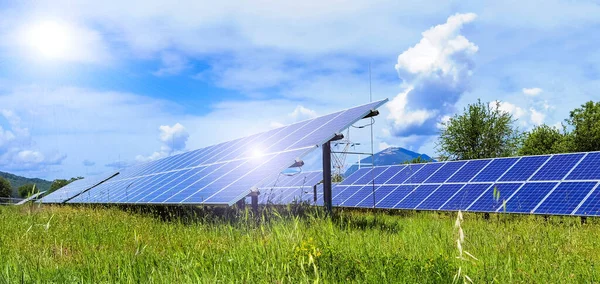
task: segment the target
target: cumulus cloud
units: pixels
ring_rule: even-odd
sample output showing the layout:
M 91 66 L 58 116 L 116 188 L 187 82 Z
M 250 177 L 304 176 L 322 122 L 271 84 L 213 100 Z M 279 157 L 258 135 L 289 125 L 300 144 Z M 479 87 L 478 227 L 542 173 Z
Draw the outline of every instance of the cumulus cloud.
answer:
M 299 104 L 289 116 L 296 121 L 308 119 L 311 119 L 317 117 L 317 113 L 313 110 L 312 110 L 300 105 Z
M 135 157 L 137 162 L 143 162 L 155 160 L 166 157 L 172 154 L 181 152 L 185 150 L 189 135 L 184 126 L 179 123 L 177 123 L 172 126 L 167 125 L 163 125 L 159 127 L 160 134 L 159 135 L 159 139 L 162 143 L 160 151 L 157 151 L 152 154 L 148 156 L 139 155 Z
M 520 119 L 524 117 L 527 113 L 528 112 L 524 109 L 514 104 L 508 102 L 502 101 L 493 101 L 489 103 L 490 107 L 495 108 L 497 104 L 498 105 L 498 109 L 504 112 L 510 113 L 514 119 Z
M 545 118 L 545 114 L 540 111 L 535 110 L 534 108 L 530 108 L 530 121 L 535 125 L 540 125 L 544 123 Z
M 0 123 L 0 167 L 7 170 L 16 172 L 27 171 L 39 172 L 40 171 L 46 171 L 52 166 L 60 165 L 66 159 L 66 155 L 56 153 L 48 154 L 38 150 L 33 147 L 32 138 L 28 129 L 21 126 L 21 121 L 20 117 L 10 110 L 0 110 L 0 114 L 8 123 L 3 127 Z
M 533 107 L 529 107 L 528 109 L 518 106 L 509 102 L 501 101 L 494 101 L 490 103 L 490 107 L 495 107 L 497 103 L 500 111 L 506 112 L 511 114 L 513 118 L 519 120 L 519 125 L 528 128 L 545 123 L 546 113 L 548 109 L 539 110 Z
M 398 56 L 398 61 L 395 67 L 405 89 L 386 105 L 390 112 L 388 119 L 391 123 L 394 134 L 398 136 L 417 135 L 432 135 L 436 133 L 438 124 L 441 118 L 454 110 L 454 105 L 463 93 L 469 89 L 469 82 L 475 65 L 473 58 L 479 48 L 460 33 L 461 28 L 476 19 L 476 15 L 472 13 L 451 15 L 444 24 L 435 26 L 422 33 L 422 39 L 414 46 L 408 49 Z
M 534 88 L 523 88 L 522 91 L 525 95 L 532 96 L 536 96 L 542 93 L 544 91 L 540 88 L 536 87 Z

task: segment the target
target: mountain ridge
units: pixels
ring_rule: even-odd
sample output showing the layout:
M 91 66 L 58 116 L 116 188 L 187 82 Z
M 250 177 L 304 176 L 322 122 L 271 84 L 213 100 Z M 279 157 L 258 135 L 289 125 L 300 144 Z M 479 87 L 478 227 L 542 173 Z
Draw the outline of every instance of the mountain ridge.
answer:
M 374 166 L 395 165 L 402 164 L 404 163 L 420 157 L 425 160 L 429 160 L 436 161 L 427 155 L 418 153 L 401 147 L 390 147 L 374 154 Z M 345 176 L 348 176 L 359 168 L 357 163 L 348 168 L 349 169 L 345 172 Z M 371 165 L 371 157 L 367 157 L 360 160 L 360 165 Z

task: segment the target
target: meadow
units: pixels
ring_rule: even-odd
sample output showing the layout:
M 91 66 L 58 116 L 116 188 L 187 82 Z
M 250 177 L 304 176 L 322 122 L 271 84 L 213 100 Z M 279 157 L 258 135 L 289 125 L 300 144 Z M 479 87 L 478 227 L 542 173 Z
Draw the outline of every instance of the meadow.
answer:
M 550 217 L 522 215 L 491 215 L 488 220 L 481 214 L 465 214 L 461 224 L 465 237 L 462 249 L 475 257 L 458 258 L 456 213 L 336 210 L 334 218 L 325 217 L 317 208 L 286 208 L 264 212 L 258 218 L 248 212 L 223 209 L 219 212 L 206 210 L 142 210 L 138 208 L 49 206 L 0 206 L 0 283 L 35 282 L 133 283 L 138 282 L 169 283 L 337 283 L 341 282 L 400 283 L 446 283 L 469 281 L 463 277 L 455 278 L 459 270 L 475 283 L 487 282 L 508 283 L 563 283 L 600 282 L 600 220 L 590 218 L 584 223 L 577 217 Z

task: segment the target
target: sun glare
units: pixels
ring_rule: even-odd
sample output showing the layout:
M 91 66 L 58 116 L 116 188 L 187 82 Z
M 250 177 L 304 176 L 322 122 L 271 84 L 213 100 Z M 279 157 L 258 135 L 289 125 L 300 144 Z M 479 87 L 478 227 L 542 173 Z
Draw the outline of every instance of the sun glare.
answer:
M 30 27 L 26 35 L 26 41 L 32 50 L 45 58 L 52 59 L 59 59 L 68 55 L 69 43 L 69 33 L 67 27 L 56 22 L 50 21 L 38 23 Z

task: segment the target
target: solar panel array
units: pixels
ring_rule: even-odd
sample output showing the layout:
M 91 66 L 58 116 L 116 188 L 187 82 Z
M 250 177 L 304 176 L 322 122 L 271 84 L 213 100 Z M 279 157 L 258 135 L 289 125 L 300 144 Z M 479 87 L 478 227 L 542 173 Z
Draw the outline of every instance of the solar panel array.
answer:
M 489 212 L 523 213 L 561 215 L 600 216 L 600 152 L 564 154 L 458 161 L 362 168 L 358 170 L 332 189 L 333 205 L 343 207 L 359 207 L 396 209 Z
M 315 186 L 321 183 L 323 175 L 323 171 L 311 171 L 309 172 L 303 172 L 290 176 L 283 174 L 279 175 L 275 180 L 266 183 L 259 188 L 259 204 L 272 204 L 281 205 L 296 202 L 306 202 L 311 204 L 315 204 Z M 317 198 L 322 199 L 322 187 L 317 187 Z
M 293 164 L 298 159 L 334 137 L 338 133 L 364 117 L 371 111 L 386 103 L 386 99 L 311 119 L 257 134 L 135 166 L 129 167 L 119 171 L 119 175 L 92 187 L 78 183 L 73 185 L 73 189 L 41 202 L 147 204 L 220 204 L 231 205 L 245 197 L 253 187 L 257 187 Z
M 119 174 L 113 172 L 113 173 L 95 176 L 76 180 L 49 194 L 40 199 L 40 202 L 45 203 L 61 203 L 74 197 L 89 189 L 94 187 Z

